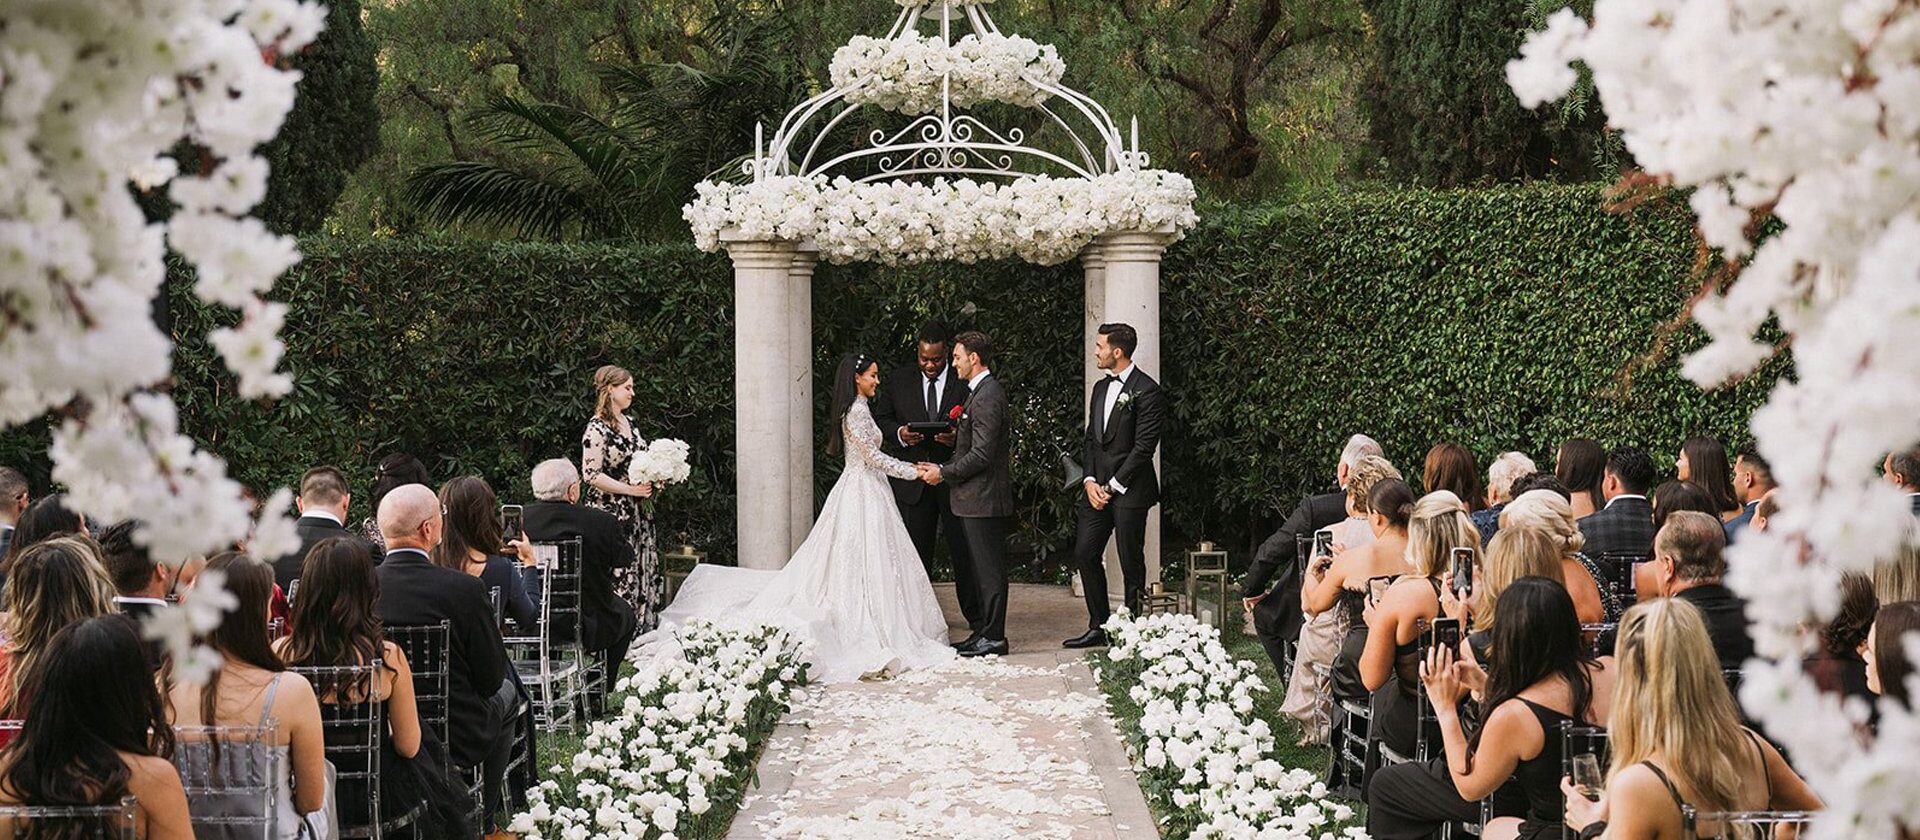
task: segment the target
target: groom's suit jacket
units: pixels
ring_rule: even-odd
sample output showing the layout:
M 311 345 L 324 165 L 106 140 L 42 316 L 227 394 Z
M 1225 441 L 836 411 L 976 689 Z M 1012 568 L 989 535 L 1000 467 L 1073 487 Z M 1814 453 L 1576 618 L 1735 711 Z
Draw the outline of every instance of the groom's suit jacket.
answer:
M 941 467 L 942 479 L 951 484 L 950 505 L 955 515 L 967 518 L 1009 517 L 1015 514 L 1010 471 L 1009 404 L 1007 395 L 996 376 L 990 374 L 979 382 L 967 399 L 957 430 L 953 459 Z
M 1110 377 L 1096 384 L 1091 397 L 1085 447 L 1084 464 L 1086 475 L 1103 485 L 1116 480 L 1126 491 L 1113 496 L 1112 505 L 1121 508 L 1147 508 L 1157 503 L 1160 490 L 1152 458 L 1160 442 L 1165 409 L 1162 391 L 1157 382 L 1136 366 L 1122 384 Z M 1110 388 L 1122 387 L 1122 396 L 1107 419 L 1102 418 Z
M 900 426 L 910 422 L 927 422 L 946 419 L 953 408 L 963 406 L 969 393 L 967 387 L 950 365 L 945 369 L 938 416 L 927 416 L 925 393 L 927 379 L 916 365 L 908 364 L 891 371 L 883 383 L 881 394 L 872 403 L 875 420 L 882 432 L 883 450 L 908 463 L 943 463 L 953 455 L 953 448 L 936 442 L 930 434 L 921 443 L 911 446 L 903 446 L 897 437 Z M 901 505 L 917 504 L 928 485 L 916 479 L 889 478 L 897 501 Z

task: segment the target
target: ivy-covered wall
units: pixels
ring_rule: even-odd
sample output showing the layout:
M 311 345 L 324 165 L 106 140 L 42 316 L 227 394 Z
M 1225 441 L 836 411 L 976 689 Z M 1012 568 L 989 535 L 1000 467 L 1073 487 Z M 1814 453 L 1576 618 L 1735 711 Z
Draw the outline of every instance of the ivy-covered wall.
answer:
M 1341 441 L 1355 430 L 1373 434 L 1410 475 L 1435 440 L 1465 443 L 1483 460 L 1516 448 L 1548 464 L 1559 440 L 1576 434 L 1645 446 L 1667 461 L 1683 437 L 1704 431 L 1735 441 L 1783 362 L 1731 390 L 1704 393 L 1677 376 L 1677 355 L 1700 341 L 1691 327 L 1661 338 L 1689 294 L 1695 251 L 1683 204 L 1669 200 L 1621 217 L 1602 210 L 1596 187 L 1535 186 L 1466 191 L 1400 191 L 1331 195 L 1283 206 L 1204 212 L 1202 227 L 1168 254 L 1163 294 L 1164 382 L 1172 391 L 1173 420 L 1164 447 L 1168 552 L 1208 538 L 1232 549 L 1237 564 L 1300 495 L 1328 484 Z M 512 498 L 526 497 L 530 465 L 550 456 L 578 457 L 578 438 L 591 409 L 591 371 L 617 362 L 637 373 L 636 416 L 643 434 L 688 439 L 697 457 L 692 482 L 668 491 L 659 508 L 664 541 L 682 536 L 724 558 L 733 552 L 732 272 L 726 258 L 679 247 L 630 248 L 422 240 L 348 241 L 314 238 L 275 294 L 293 305 L 285 332 L 297 391 L 271 407 L 238 400 L 202 338 L 220 317 L 176 297 L 177 395 L 187 428 L 229 459 L 237 476 L 262 489 L 293 481 L 309 465 L 333 462 L 363 483 L 378 457 L 393 450 L 419 454 L 438 479 L 478 472 Z M 1064 578 L 1073 496 L 1062 488 L 1059 454 L 1076 450 L 1082 418 L 1080 269 L 999 263 L 917 267 L 821 266 L 814 283 L 816 341 L 810 349 L 820 395 L 839 353 L 862 351 L 907 361 L 915 328 L 930 315 L 989 331 L 1002 347 L 996 371 L 1015 396 L 1015 475 L 1020 505 L 1016 563 L 1026 579 Z M 24 464 L 44 489 L 44 429 L 0 437 L 0 463 Z M 824 489 L 838 468 L 822 455 L 817 473 Z

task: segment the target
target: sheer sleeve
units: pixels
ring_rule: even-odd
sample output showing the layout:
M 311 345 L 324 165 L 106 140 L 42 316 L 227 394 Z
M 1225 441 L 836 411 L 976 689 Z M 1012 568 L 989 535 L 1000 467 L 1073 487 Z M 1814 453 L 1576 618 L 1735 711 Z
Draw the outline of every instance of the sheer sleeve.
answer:
M 879 446 L 880 432 L 869 407 L 865 402 L 857 401 L 849 410 L 844 420 L 843 434 L 849 459 L 858 459 L 886 475 L 901 479 L 914 479 L 918 477 L 918 472 L 914 465 L 892 457 L 884 453 Z
M 581 463 L 582 481 L 588 486 L 592 486 L 593 479 L 602 474 L 605 463 L 609 429 L 596 418 L 589 423 L 583 435 Z

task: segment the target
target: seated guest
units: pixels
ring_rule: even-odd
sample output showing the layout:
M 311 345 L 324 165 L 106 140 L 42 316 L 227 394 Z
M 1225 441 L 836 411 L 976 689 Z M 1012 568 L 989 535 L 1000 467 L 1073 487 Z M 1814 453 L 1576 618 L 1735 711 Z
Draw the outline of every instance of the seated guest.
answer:
M 1487 551 L 1482 567 L 1477 569 L 1472 591 L 1464 603 L 1454 600 L 1450 589 L 1443 594 L 1443 609 L 1452 617 L 1461 619 L 1464 627 L 1471 632 L 1470 640 L 1477 651 L 1485 652 L 1490 649 L 1501 594 L 1515 581 L 1525 577 L 1543 577 L 1564 584 L 1564 572 L 1558 540 L 1541 528 L 1503 528 Z M 1488 656 L 1476 656 L 1481 663 L 1488 662 Z
M 1317 561 L 1306 582 L 1313 588 L 1304 594 L 1303 607 L 1310 616 L 1335 613 L 1340 640 L 1330 667 L 1330 700 L 1365 700 L 1369 693 L 1358 673 L 1358 660 L 1367 640 L 1367 628 L 1363 617 L 1368 604 L 1393 580 L 1410 571 L 1407 560 L 1407 527 L 1414 503 L 1413 491 L 1400 479 L 1386 479 L 1376 484 L 1368 495 L 1369 524 L 1374 538 L 1369 543 Z M 1358 785 L 1360 780 L 1341 778 L 1342 765 L 1336 764 L 1333 786 Z M 1338 744 L 1340 719 L 1336 718 L 1332 736 Z
M 17 556 L 27 548 L 39 542 L 59 536 L 71 534 L 90 536 L 86 520 L 82 515 L 65 507 L 61 495 L 55 494 L 41 498 L 30 505 L 17 521 L 16 528 L 12 531 L 7 553 L 0 560 L 0 588 L 3 588 Z
M 1819 809 L 1822 802 L 1766 740 L 1743 727 L 1732 696 L 1713 663 L 1711 642 L 1699 611 L 1676 599 L 1658 599 L 1634 606 L 1624 618 L 1620 630 L 1609 726 L 1611 756 L 1600 802 L 1591 802 L 1565 782 L 1565 824 L 1583 837 L 1634 838 L 1677 838 L 1683 836 L 1683 805 L 1707 812 Z M 1724 826 L 1701 825 L 1701 837 L 1722 836 Z
M 1754 509 L 1754 514 L 1750 524 L 1757 531 L 1765 532 L 1768 527 L 1768 521 L 1779 512 L 1778 493 L 1770 492 L 1762 497 Z
M 1897 701 L 1909 710 L 1914 709 L 1909 687 L 1909 677 L 1914 673 L 1915 664 L 1904 641 L 1912 634 L 1920 631 L 1920 602 L 1906 601 L 1884 605 L 1879 609 L 1862 646 L 1869 689 L 1874 693 Z
M 1352 467 L 1361 457 L 1382 455 L 1379 444 L 1363 434 L 1350 437 L 1337 462 L 1335 492 L 1310 496 L 1300 502 L 1281 527 L 1258 547 L 1242 586 L 1243 607 L 1252 614 L 1255 632 L 1278 673 L 1288 672 L 1283 647 L 1299 638 L 1304 620 L 1299 601 L 1302 564 L 1308 559 L 1297 557 L 1297 536 L 1312 534 L 1347 519 L 1346 492 Z
M 1685 600 L 1699 610 L 1722 668 L 1740 668 L 1755 652 L 1745 612 L 1745 602 L 1721 583 L 1726 570 L 1724 527 L 1707 514 L 1684 511 L 1670 515 L 1655 541 L 1655 556 L 1650 564 L 1659 596 Z
M 1604 560 L 1609 556 L 1635 556 L 1643 559 L 1649 555 L 1654 533 L 1652 507 L 1647 495 L 1652 488 L 1656 475 L 1652 459 L 1643 451 L 1630 447 L 1618 447 L 1609 454 L 1603 487 L 1606 506 L 1592 515 L 1578 520 L 1577 525 L 1584 539 L 1584 554 Z M 1618 579 L 1632 570 L 1603 568 L 1609 576 Z
M 1898 549 L 1892 557 L 1883 558 L 1876 562 L 1873 577 L 1876 600 L 1882 605 L 1906 601 L 1920 601 L 1920 545 L 1909 542 Z
M 1477 510 L 1485 506 L 1477 465 L 1471 452 L 1462 445 L 1442 442 L 1433 446 L 1426 455 L 1422 471 L 1423 495 L 1442 490 L 1450 491 L 1471 510 Z
M 1477 566 L 1479 542 L 1463 506 L 1450 491 L 1434 491 L 1418 500 L 1408 521 L 1406 559 L 1411 571 L 1392 583 L 1371 613 L 1357 671 L 1373 699 L 1373 725 L 1382 743 L 1402 755 L 1413 755 L 1416 744 L 1418 674 L 1424 637 L 1441 610 L 1441 591 L 1446 585 L 1454 548 L 1472 549 Z M 1430 733 L 1430 743 L 1439 743 L 1437 730 Z
M 151 840 L 195 840 L 184 787 L 172 762 L 173 732 L 156 685 L 145 670 L 145 648 L 133 623 L 121 615 L 99 615 L 67 625 L 46 642 L 45 654 L 23 675 L 23 692 L 42 699 L 27 711 L 19 736 L 0 755 L 0 804 L 38 806 L 107 805 L 132 795 L 136 801 L 132 835 Z M 97 836 L 121 836 L 120 825 Z
M 30 500 L 30 490 L 26 477 L 17 470 L 10 467 L 0 467 L 0 558 L 6 555 L 19 519 L 24 513 Z
M 1663 527 L 1667 517 L 1676 512 L 1684 510 L 1706 513 L 1717 517 L 1719 513 L 1711 496 L 1702 486 L 1688 480 L 1675 480 L 1662 483 L 1656 487 L 1651 498 L 1654 533 Z
M 344 475 L 335 467 L 323 466 L 307 470 L 301 479 L 297 505 L 301 515 L 296 522 L 296 530 L 300 540 L 298 549 L 273 561 L 276 584 L 284 591 L 290 590 L 292 582 L 298 579 L 306 554 L 322 540 L 353 535 L 344 525 L 351 499 Z
M 1602 489 L 1607 458 L 1605 450 L 1595 440 L 1575 438 L 1564 442 L 1557 454 L 1554 474 L 1570 492 L 1569 502 L 1577 519 L 1590 515 L 1605 505 Z
M 510 547 L 517 555 L 511 560 L 501 552 L 504 546 L 496 496 L 487 483 L 477 475 L 454 478 L 441 487 L 439 497 L 445 516 L 445 534 L 432 552 L 434 563 L 480 578 L 490 591 L 499 590 L 503 615 L 517 624 L 522 634 L 531 632 L 537 623 L 538 611 L 527 592 L 520 568 L 536 562 L 530 546 L 523 540 Z
M 1740 449 L 1734 465 L 1734 491 L 1742 506 L 1740 513 L 1732 519 L 1726 521 L 1724 527 L 1729 544 L 1735 539 L 1740 531 L 1750 523 L 1761 500 L 1776 488 L 1769 464 L 1752 446 Z
M 0 622 L 5 641 L 0 641 L 0 718 L 22 719 L 34 701 L 20 679 L 48 654 L 50 640 L 58 631 L 77 620 L 116 613 L 112 601 L 114 593 L 93 542 L 84 536 L 68 535 L 43 540 L 25 548 L 15 558 L 15 571 L 4 592 L 5 613 Z
M 133 537 L 140 524 L 136 519 L 113 524 L 101 532 L 99 544 L 107 572 L 117 593 L 112 600 L 117 609 L 141 621 L 152 613 L 169 607 L 168 599 L 176 594 L 180 583 L 180 569 L 173 565 L 156 562 L 145 547 Z
M 1870 578 L 1856 572 L 1846 572 L 1841 578 L 1842 600 L 1840 610 L 1821 632 L 1819 650 L 1803 660 L 1803 669 L 1823 692 L 1842 697 L 1859 697 L 1871 706 L 1875 692 L 1871 690 L 1866 661 L 1861 650 L 1869 637 L 1878 606 Z M 1877 707 L 1873 713 L 1877 720 Z
M 1325 744 L 1331 699 L 1326 682 L 1343 637 L 1345 615 L 1338 611 L 1328 610 L 1312 613 L 1301 629 L 1293 667 L 1281 711 L 1302 723 L 1302 744 Z M 1362 547 L 1374 540 L 1367 500 L 1375 486 L 1387 480 L 1400 480 L 1400 474 L 1390 463 L 1376 455 L 1359 458 L 1349 473 L 1346 489 L 1347 520 L 1319 531 L 1328 533 L 1334 551 L 1309 557 L 1302 575 L 1301 594 L 1295 601 L 1307 616 L 1305 597 L 1316 588 L 1335 554 Z
M 1470 515 L 1471 523 L 1480 535 L 1483 550 L 1498 530 L 1497 516 L 1514 496 L 1513 487 L 1515 482 L 1522 477 L 1535 472 L 1537 468 L 1533 460 L 1521 452 L 1506 452 L 1498 456 L 1488 468 L 1487 507 L 1473 511 Z
M 452 787 L 445 772 L 445 748 L 431 729 L 423 728 L 415 701 L 411 669 L 402 649 L 383 638 L 381 623 L 374 610 L 381 594 L 369 544 L 355 536 L 323 540 L 309 552 L 299 574 L 306 597 L 295 600 L 291 635 L 277 642 L 274 649 L 290 667 L 360 667 L 378 663 L 371 680 L 350 684 L 334 676 L 313 684 L 318 703 L 350 705 L 371 701 L 382 703 L 387 724 L 380 764 L 381 820 L 397 818 L 424 800 L 431 806 L 415 834 L 425 837 L 468 837 L 466 793 Z M 371 821 L 364 797 L 349 801 L 344 793 L 338 804 L 345 825 L 368 825 Z
M 1883 463 L 1883 475 L 1885 479 L 1907 495 L 1911 510 L 1916 516 L 1920 516 L 1920 444 L 1907 449 L 1889 453 Z
M 1543 577 L 1527 577 L 1514 581 L 1499 600 L 1492 649 L 1497 652 L 1486 672 L 1449 649 L 1431 650 L 1421 676 L 1444 740 L 1446 772 L 1458 797 L 1470 801 L 1487 798 L 1510 780 L 1526 802 L 1524 808 L 1495 809 L 1496 818 L 1487 825 L 1483 837 L 1558 838 L 1562 830 L 1562 754 L 1559 727 L 1564 723 L 1605 724 L 1605 703 L 1597 700 L 1612 688 L 1605 667 L 1589 658 L 1572 600 L 1562 585 Z M 1416 836 L 1415 829 L 1435 830 L 1440 826 L 1419 821 L 1418 788 L 1429 786 L 1420 777 L 1427 767 L 1405 764 L 1404 778 L 1390 781 L 1382 774 L 1369 801 L 1369 832 L 1376 838 Z M 1483 722 L 1469 737 L 1457 710 L 1470 689 L 1483 694 Z
M 378 516 L 388 553 L 377 570 L 381 594 L 378 604 L 379 619 L 388 627 L 438 624 L 442 620 L 451 622 L 448 689 L 449 749 L 453 763 L 462 768 L 484 767 L 485 812 L 490 815 L 500 811 L 502 783 L 514 743 L 515 715 L 520 699 L 486 587 L 477 577 L 433 564 L 429 552 L 439 545 L 445 527 L 438 498 L 424 485 L 410 484 L 392 489 L 381 501 Z
M 168 699 L 173 725 L 180 727 L 218 726 L 258 730 L 281 755 L 284 771 L 275 779 L 246 779 L 248 783 L 273 785 L 273 814 L 234 815 L 272 818 L 276 837 L 298 837 L 309 819 L 325 822 L 321 812 L 332 793 L 327 788 L 324 736 L 317 699 L 307 679 L 290 671 L 273 649 L 268 630 L 268 613 L 275 586 L 271 566 L 234 551 L 210 559 L 206 570 L 224 573 L 227 590 L 238 603 L 205 639 L 221 659 L 220 667 L 211 671 L 204 686 L 178 680 L 172 687 Z M 206 749 L 205 744 L 183 739 L 176 749 Z
M 1599 582 L 1611 579 L 1583 551 L 1584 539 L 1575 521 L 1572 508 L 1566 500 L 1549 490 L 1531 490 L 1514 500 L 1502 514 L 1502 528 L 1518 527 L 1539 529 L 1553 539 L 1559 550 L 1563 572 L 1561 579 L 1576 603 L 1582 623 L 1615 622 L 1622 611 L 1613 586 L 1602 586 Z
M 382 458 L 378 464 L 370 488 L 370 509 L 377 513 L 386 494 L 395 488 L 409 484 L 430 485 L 430 478 L 424 465 L 415 457 L 405 453 L 393 453 Z M 376 566 L 387 548 L 376 516 L 369 516 L 360 523 L 360 534 L 375 546 Z
M 1731 481 L 1732 471 L 1725 448 L 1718 440 L 1710 437 L 1693 437 L 1684 441 L 1676 458 L 1676 477 L 1682 481 L 1691 481 L 1706 490 L 1716 510 L 1716 515 L 1724 522 L 1739 516 L 1742 508 Z
M 580 577 L 580 641 L 606 667 L 608 678 L 600 684 L 592 701 L 596 714 L 604 703 L 605 691 L 637 632 L 637 621 L 630 605 L 614 591 L 615 570 L 633 567 L 632 544 L 625 536 L 618 519 L 605 511 L 580 505 L 580 474 L 568 459 L 550 459 L 535 466 L 531 479 L 535 502 L 524 507 L 524 527 L 529 541 L 556 542 L 578 537 L 582 545 Z M 549 629 L 561 641 L 572 639 L 572 629 L 557 625 Z

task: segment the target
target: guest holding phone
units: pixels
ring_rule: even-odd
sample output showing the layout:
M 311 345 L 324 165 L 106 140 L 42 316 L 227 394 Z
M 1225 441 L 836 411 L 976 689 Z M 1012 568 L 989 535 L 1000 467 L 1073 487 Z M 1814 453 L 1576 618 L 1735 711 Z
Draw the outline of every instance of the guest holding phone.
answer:
M 1373 693 L 1374 723 L 1382 743 L 1401 755 L 1412 755 L 1416 744 L 1418 673 L 1429 630 L 1441 613 L 1441 587 L 1453 584 L 1454 568 L 1463 561 L 1469 573 L 1479 554 L 1479 538 L 1459 497 L 1445 490 L 1428 494 L 1416 504 L 1408 525 L 1407 562 L 1413 569 L 1389 587 L 1383 599 L 1371 613 L 1358 668 L 1365 687 Z M 1437 728 L 1430 733 L 1430 743 L 1439 743 Z M 1460 622 L 1451 620 L 1457 636 Z

